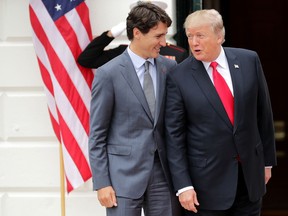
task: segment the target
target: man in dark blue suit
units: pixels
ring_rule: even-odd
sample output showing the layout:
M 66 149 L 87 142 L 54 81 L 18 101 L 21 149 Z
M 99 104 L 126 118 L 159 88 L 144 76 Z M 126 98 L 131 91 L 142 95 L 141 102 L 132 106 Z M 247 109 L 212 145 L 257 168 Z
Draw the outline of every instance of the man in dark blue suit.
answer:
M 256 52 L 248 50 L 222 47 L 225 35 L 222 17 L 215 9 L 209 10 L 199 10 L 189 15 L 184 24 L 190 48 L 193 55 L 182 62 L 167 76 L 166 121 L 167 155 L 172 175 L 173 183 L 181 204 L 186 210 L 186 215 L 213 216 L 259 216 L 261 209 L 261 200 L 266 191 L 266 185 L 271 177 L 271 168 L 276 165 L 276 160 L 273 119 L 268 89 L 260 61 Z M 218 90 L 218 81 L 215 80 L 214 73 L 221 76 L 227 89 L 226 95 L 222 99 L 223 85 Z M 226 111 L 226 105 L 231 107 Z M 231 100 L 227 100 L 230 95 Z

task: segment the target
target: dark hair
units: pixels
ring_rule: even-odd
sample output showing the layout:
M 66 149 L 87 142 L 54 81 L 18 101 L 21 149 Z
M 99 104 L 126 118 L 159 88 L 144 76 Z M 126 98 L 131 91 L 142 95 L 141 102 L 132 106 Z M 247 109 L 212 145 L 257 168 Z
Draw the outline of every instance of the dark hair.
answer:
M 133 28 L 137 28 L 144 34 L 148 33 L 150 29 L 156 26 L 160 21 L 168 26 L 166 27 L 170 27 L 172 22 L 171 18 L 169 17 L 165 11 L 156 5 L 153 4 L 148 2 L 146 3 L 140 1 L 136 6 L 132 8 L 126 20 L 127 34 L 128 39 L 131 40 L 133 39 Z

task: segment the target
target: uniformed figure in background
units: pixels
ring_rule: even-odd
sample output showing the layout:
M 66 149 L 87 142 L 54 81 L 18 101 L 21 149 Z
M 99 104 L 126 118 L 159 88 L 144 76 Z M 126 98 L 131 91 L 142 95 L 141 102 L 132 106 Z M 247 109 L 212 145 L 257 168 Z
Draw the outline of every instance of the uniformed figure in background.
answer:
M 101 66 L 115 57 L 121 54 L 126 49 L 128 45 L 124 44 L 112 49 L 104 50 L 114 39 L 122 34 L 126 29 L 126 22 L 122 22 L 117 25 L 111 28 L 111 30 L 103 32 L 101 35 L 93 39 L 78 57 L 77 61 L 81 66 L 89 68 L 97 68 Z M 181 47 L 167 43 L 165 47 L 161 47 L 160 54 L 168 58 L 175 60 L 179 63 L 183 61 L 189 55 L 187 50 Z M 167 3 L 160 1 L 148 1 L 154 4 L 165 10 L 167 7 Z M 134 7 L 137 2 L 135 2 L 130 5 L 130 8 Z

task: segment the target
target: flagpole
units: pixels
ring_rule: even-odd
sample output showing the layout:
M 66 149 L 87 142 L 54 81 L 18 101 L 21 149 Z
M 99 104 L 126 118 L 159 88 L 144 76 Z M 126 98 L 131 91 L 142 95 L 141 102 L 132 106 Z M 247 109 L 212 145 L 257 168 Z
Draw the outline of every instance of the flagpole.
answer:
M 60 160 L 60 185 L 61 201 L 61 216 L 65 216 L 65 208 L 66 210 L 65 201 L 65 178 L 64 165 L 63 154 L 62 145 L 60 142 L 59 146 Z

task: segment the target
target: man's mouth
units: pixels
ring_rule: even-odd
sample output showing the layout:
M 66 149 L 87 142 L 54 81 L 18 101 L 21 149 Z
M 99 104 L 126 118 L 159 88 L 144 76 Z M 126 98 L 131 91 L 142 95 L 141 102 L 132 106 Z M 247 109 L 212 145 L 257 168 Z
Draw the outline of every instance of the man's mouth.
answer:
M 160 49 L 161 47 L 157 48 L 154 49 L 158 52 L 160 52 Z

